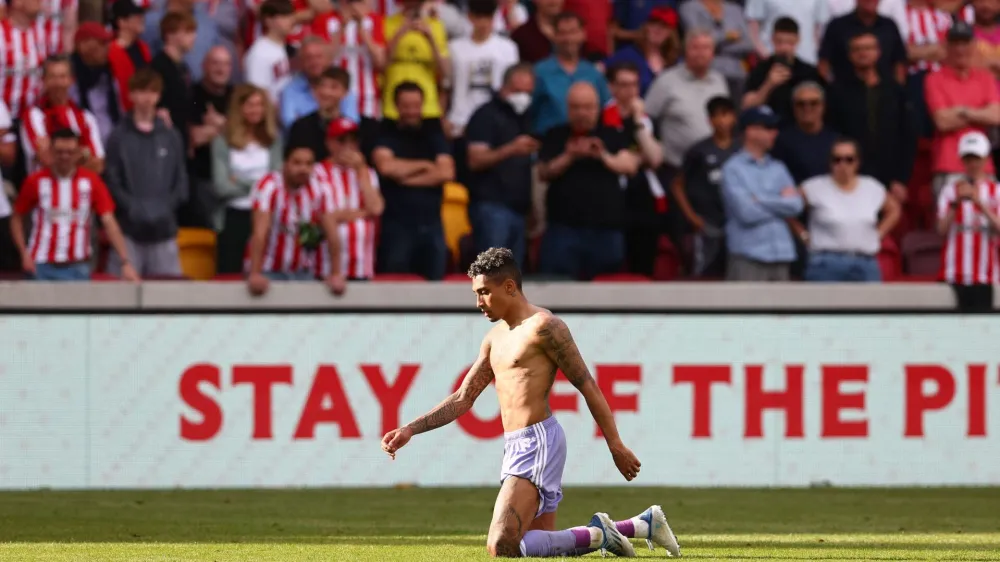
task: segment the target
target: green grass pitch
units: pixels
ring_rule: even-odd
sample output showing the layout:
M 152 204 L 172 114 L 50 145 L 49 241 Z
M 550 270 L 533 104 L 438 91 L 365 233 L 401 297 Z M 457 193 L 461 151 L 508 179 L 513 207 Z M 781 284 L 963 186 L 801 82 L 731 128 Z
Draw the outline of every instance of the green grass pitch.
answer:
M 166 561 L 442 561 L 487 559 L 484 544 L 496 489 L 398 489 L 38 492 L 0 492 L 0 561 L 89 561 L 93 560 Z M 684 489 L 627 487 L 613 488 L 567 488 L 558 521 L 560 527 L 585 524 L 594 511 L 606 511 L 617 519 L 633 516 L 653 503 L 662 504 L 681 543 L 684 557 L 696 560 L 1000 560 L 1000 488 L 816 489 Z M 640 557 L 666 557 L 665 551 L 649 552 L 642 541 L 635 541 Z

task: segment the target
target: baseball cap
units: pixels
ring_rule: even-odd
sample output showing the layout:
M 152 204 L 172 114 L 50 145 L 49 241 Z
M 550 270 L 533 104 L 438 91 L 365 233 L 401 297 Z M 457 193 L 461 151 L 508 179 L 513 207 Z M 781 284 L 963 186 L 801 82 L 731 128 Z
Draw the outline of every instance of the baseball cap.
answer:
M 328 139 L 337 138 L 347 134 L 357 133 L 358 129 L 358 125 L 351 120 L 346 118 L 340 118 L 331 122 L 328 126 L 326 136 Z
M 112 5 L 112 21 L 115 21 L 137 15 L 143 15 L 147 11 L 143 7 L 139 5 L 133 0 L 115 0 Z
M 766 105 L 761 105 L 744 110 L 740 115 L 739 120 L 740 127 L 744 129 L 750 126 L 756 125 L 771 128 L 776 128 L 780 120 L 770 107 Z
M 958 148 L 958 153 L 960 157 L 972 155 L 981 158 L 985 158 L 989 156 L 991 151 L 991 144 L 985 134 L 979 131 L 972 131 L 965 134 L 960 138 Z
M 647 20 L 649 22 L 659 22 L 671 28 L 678 28 L 678 15 L 674 9 L 667 7 L 657 7 L 650 10 Z
M 80 23 L 75 34 L 75 42 L 78 43 L 85 40 L 92 39 L 107 43 L 113 39 L 112 33 L 99 23 L 95 22 L 84 22 Z
M 952 25 L 947 34 L 947 40 L 951 42 L 964 42 L 974 40 L 974 31 L 971 25 L 963 21 L 958 21 Z

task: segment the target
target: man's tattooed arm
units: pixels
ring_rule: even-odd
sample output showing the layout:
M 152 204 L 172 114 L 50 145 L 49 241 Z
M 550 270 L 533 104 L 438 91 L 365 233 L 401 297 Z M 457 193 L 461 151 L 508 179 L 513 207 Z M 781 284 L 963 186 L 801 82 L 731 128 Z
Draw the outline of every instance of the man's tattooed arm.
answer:
M 537 332 L 543 349 L 548 356 L 585 398 L 589 409 L 609 445 L 621 443 L 613 415 L 602 393 L 592 377 L 565 323 L 555 316 L 548 316 Z
M 407 425 L 414 435 L 437 429 L 452 422 L 471 409 L 475 401 L 483 391 L 494 379 L 494 374 L 489 360 L 490 345 L 488 335 L 482 344 L 479 356 L 465 377 L 459 389 L 427 413 Z

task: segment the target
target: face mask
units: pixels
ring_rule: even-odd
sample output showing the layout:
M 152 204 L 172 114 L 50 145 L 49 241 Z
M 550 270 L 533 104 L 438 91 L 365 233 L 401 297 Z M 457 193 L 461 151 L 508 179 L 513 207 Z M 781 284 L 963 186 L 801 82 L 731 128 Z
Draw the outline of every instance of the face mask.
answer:
M 524 92 L 519 92 L 508 95 L 506 99 L 507 103 L 509 103 L 516 113 L 520 115 L 526 112 L 532 103 L 532 98 L 531 94 Z

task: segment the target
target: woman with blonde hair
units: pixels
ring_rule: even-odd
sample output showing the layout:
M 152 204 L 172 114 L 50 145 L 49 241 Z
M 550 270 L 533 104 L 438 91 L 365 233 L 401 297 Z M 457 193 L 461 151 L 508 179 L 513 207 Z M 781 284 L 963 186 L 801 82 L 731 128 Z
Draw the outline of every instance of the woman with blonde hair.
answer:
M 275 110 L 266 91 L 253 85 L 243 84 L 235 88 L 228 108 L 225 129 L 212 143 L 212 170 L 214 191 L 220 205 L 213 219 L 217 234 L 217 273 L 242 273 L 245 247 L 251 231 L 251 206 L 250 193 L 256 183 L 269 172 L 282 168 L 282 146 L 278 131 Z
M 680 58 L 681 46 L 678 31 L 678 14 L 670 7 L 659 7 L 651 10 L 648 18 L 639 31 L 635 45 L 628 45 L 619 49 L 605 61 L 605 68 L 611 68 L 620 63 L 631 63 L 638 67 L 640 74 L 640 95 L 644 96 L 649 86 L 662 71 L 675 65 Z

